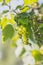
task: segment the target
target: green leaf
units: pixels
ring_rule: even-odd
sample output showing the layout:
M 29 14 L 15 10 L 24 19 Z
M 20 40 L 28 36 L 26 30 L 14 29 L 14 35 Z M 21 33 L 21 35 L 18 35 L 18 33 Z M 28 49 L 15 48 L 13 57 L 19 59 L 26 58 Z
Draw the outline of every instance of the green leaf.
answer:
M 39 50 L 34 50 L 33 49 L 32 54 L 36 61 L 41 61 L 42 59 L 42 55 L 41 55 Z
M 42 57 L 40 53 L 36 53 L 38 54 L 34 57 L 36 61 L 41 61 L 42 59 Z
M 41 39 L 40 37 L 42 45 L 43 43 L 43 27 L 40 28 L 40 34 L 41 32 L 40 36 L 41 34 Z
M 32 22 L 34 14 L 34 12 L 32 13 L 33 12 L 29 13 L 21 13 L 15 16 L 15 20 L 19 26 L 20 25 L 21 25 L 25 27 L 28 33 L 27 35 L 28 37 L 29 38 L 33 41 L 35 41 L 34 36 L 34 34 L 31 28 L 32 26 Z M 32 17 L 32 15 L 33 15 L 33 16 Z
M 14 29 L 12 25 L 10 24 L 6 25 L 7 26 L 3 29 L 2 33 L 3 32 L 4 39 L 2 40 L 6 41 L 7 39 L 11 39 L 13 37 L 14 33 Z
M 22 25 L 26 27 L 27 26 L 29 21 L 28 20 L 28 13 L 21 13 L 17 15 L 16 14 L 15 19 L 18 24 L 18 25 Z
M 41 24 L 40 23 L 39 28 L 42 28 L 43 26 L 43 24 Z
M 41 26 L 40 31 L 43 35 L 43 27 L 42 28 Z
M 21 9 L 23 7 L 20 5 L 15 8 L 17 9 Z
M 9 10 L 4 10 L 3 13 L 5 13 L 9 12 Z
M 26 51 L 23 47 L 23 49 L 21 53 L 20 56 L 21 58 Z

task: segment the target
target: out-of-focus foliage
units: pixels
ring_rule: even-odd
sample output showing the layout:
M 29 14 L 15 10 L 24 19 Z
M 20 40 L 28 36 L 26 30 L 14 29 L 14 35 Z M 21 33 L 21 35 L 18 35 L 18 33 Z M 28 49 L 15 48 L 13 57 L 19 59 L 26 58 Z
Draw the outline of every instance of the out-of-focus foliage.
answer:
M 0 2 L 9 3 L 11 1 L 9 0 L 0 0 Z
M 43 4 L 39 5 L 38 0 L 24 0 L 24 5 L 20 6 L 22 5 L 16 7 L 15 11 L 14 9 L 13 11 L 10 6 L 6 4 L 3 5 L 7 5 L 9 8 L 9 10 L 5 10 L 1 13 L 2 15 L 0 19 L 0 26 L 2 30 L 2 35 L 4 43 L 5 42 L 11 39 L 11 41 L 10 46 L 15 48 L 15 52 L 16 56 L 18 56 L 22 58 L 25 64 L 25 60 L 27 59 L 28 60 L 30 54 L 32 57 L 31 58 L 33 62 L 33 64 L 29 63 L 29 60 L 27 63 L 27 65 L 30 64 L 30 65 L 34 65 L 34 62 L 43 60 L 43 48 L 41 48 L 43 44 L 43 10 L 42 12 L 43 8 Z M 5 0 L 5 4 L 6 3 L 10 2 L 10 0 Z
M 39 1 L 37 0 L 24 0 L 24 5 L 28 5 L 34 3 Z
M 14 33 L 14 29 L 12 25 L 10 24 L 9 24 L 3 29 L 2 33 L 3 32 L 4 39 L 3 37 L 4 41 L 5 41 L 10 38 L 11 39 L 13 37 Z M 10 33 L 10 34 L 9 35 L 9 33 Z

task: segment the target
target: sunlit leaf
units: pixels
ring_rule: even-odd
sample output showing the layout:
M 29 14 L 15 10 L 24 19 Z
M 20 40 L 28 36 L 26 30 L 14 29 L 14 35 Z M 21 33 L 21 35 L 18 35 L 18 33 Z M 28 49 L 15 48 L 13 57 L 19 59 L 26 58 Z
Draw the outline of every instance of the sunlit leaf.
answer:
M 34 50 L 33 49 L 32 54 L 36 61 L 38 61 L 42 60 L 42 57 L 39 51 L 40 50 Z
M 29 7 L 26 7 L 22 9 L 21 12 L 27 12 L 29 9 Z
M 7 17 L 3 17 L 1 20 L 1 25 L 3 30 L 4 29 L 6 25 L 10 23 L 11 24 L 13 25 L 17 23 L 14 21 L 14 15 L 11 15 L 9 19 Z M 13 18 L 12 19 L 12 17 L 13 17 Z
M 5 3 L 8 3 L 12 0 L 5 0 Z
M 37 0 L 24 0 L 24 5 L 28 5 L 34 3 L 39 1 Z

